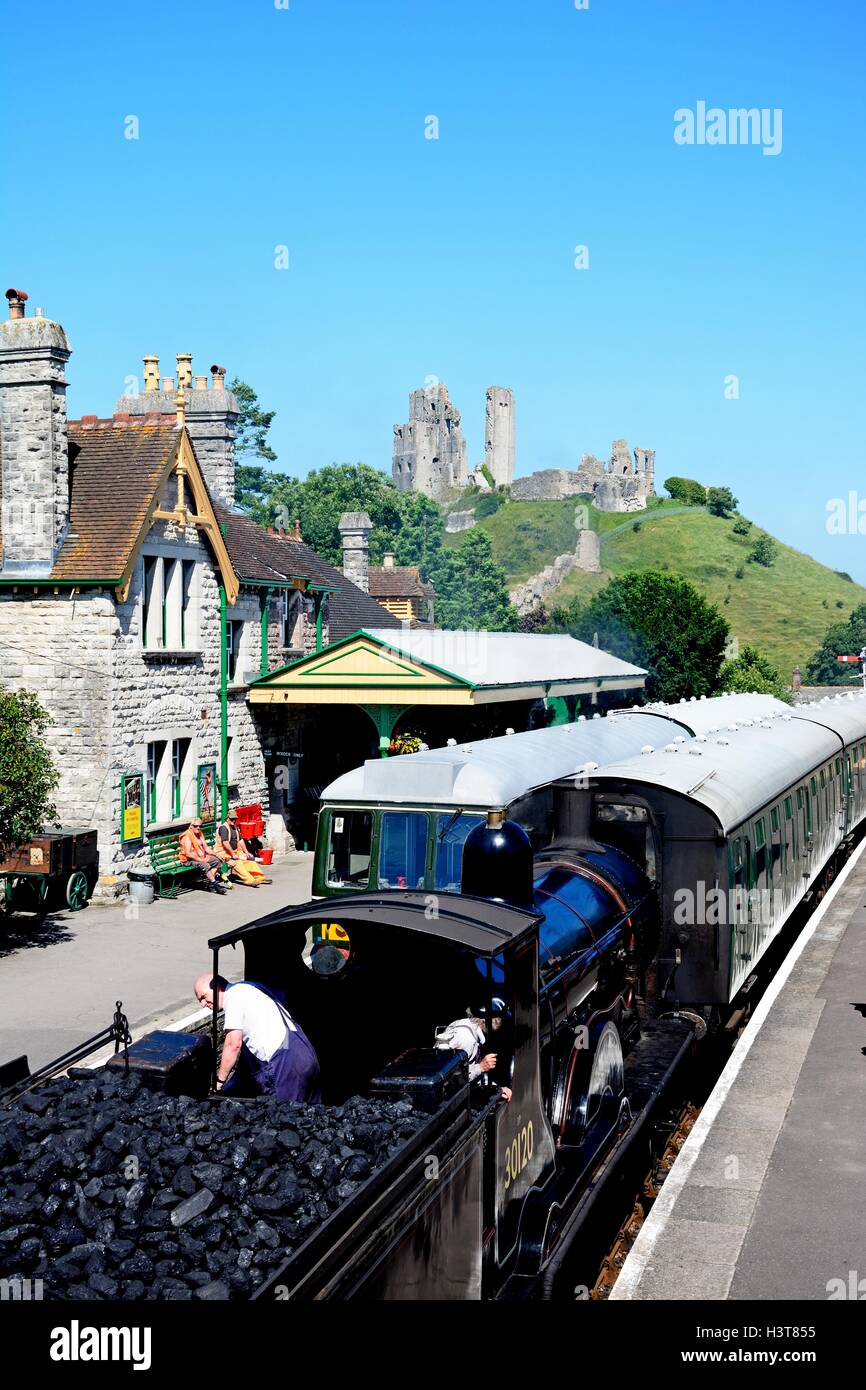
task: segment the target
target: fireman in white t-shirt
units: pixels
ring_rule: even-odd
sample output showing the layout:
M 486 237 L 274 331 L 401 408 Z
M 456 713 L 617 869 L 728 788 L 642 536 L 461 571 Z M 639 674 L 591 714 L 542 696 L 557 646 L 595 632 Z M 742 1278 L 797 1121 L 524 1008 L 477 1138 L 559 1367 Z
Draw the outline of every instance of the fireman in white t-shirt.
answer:
M 217 1070 L 217 1090 L 223 1089 L 233 1076 L 238 1062 L 242 1059 L 258 1092 L 286 1100 L 320 1103 L 319 1064 L 315 1051 L 298 1024 L 268 987 L 255 982 L 245 981 L 230 984 L 222 977 L 207 973 L 198 978 L 195 985 L 195 996 L 204 1007 L 213 1008 L 215 986 L 217 993 L 217 1006 L 224 1011 L 225 1036 Z

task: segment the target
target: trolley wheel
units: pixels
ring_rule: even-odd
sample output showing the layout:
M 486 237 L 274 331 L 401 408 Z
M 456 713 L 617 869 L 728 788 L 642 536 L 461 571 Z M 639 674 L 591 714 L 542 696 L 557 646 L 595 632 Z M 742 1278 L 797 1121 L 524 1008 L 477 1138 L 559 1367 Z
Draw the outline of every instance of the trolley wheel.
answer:
M 87 877 L 83 871 L 77 870 L 70 875 L 66 887 L 66 902 L 73 911 L 78 911 L 85 907 L 87 902 L 89 889 Z
M 593 1147 L 618 1126 L 628 1103 L 625 1097 L 623 1051 L 618 1029 L 612 1021 L 592 1027 L 588 1041 L 579 1036 L 561 1064 L 554 1089 L 552 1121 L 558 1144 L 571 1146 L 588 1144 Z

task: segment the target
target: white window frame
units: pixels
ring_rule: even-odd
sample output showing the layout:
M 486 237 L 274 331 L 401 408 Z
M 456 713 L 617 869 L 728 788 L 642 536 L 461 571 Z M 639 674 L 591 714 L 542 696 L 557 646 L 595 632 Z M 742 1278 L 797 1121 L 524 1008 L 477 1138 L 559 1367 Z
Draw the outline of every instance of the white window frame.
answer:
M 201 562 L 191 552 L 180 549 L 169 552 L 147 549 L 142 556 L 141 616 L 141 649 L 151 652 L 198 652 L 200 639 L 199 608 Z M 152 576 L 149 596 L 147 588 L 147 578 L 149 569 Z

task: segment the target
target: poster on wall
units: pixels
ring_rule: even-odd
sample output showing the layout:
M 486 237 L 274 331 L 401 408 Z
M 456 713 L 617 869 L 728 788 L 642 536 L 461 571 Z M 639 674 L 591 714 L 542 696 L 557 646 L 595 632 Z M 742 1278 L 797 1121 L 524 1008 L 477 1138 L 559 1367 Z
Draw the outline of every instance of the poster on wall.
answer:
M 125 843 L 141 839 L 143 831 L 143 800 L 144 774 L 140 772 L 123 776 L 121 780 L 121 842 Z
M 197 784 L 198 788 L 197 805 L 197 812 L 202 822 L 207 822 L 215 819 L 215 801 L 216 767 L 215 763 L 199 765 Z

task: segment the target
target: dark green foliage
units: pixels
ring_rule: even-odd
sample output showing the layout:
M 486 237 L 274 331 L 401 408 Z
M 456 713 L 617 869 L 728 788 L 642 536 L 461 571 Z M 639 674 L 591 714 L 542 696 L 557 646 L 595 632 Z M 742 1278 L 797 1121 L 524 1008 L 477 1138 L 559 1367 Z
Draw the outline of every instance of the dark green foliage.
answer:
M 32 838 L 46 822 L 55 819 L 56 812 L 52 799 L 59 778 L 50 754 L 43 741 L 44 732 L 51 720 L 33 693 L 22 690 L 17 692 L 0 691 L 0 855 Z
M 765 567 L 769 567 L 774 563 L 777 553 L 777 546 L 773 538 L 767 535 L 761 535 L 750 550 L 748 557 L 749 561 L 759 564 Z
M 480 499 L 475 506 L 474 513 L 477 520 L 480 520 L 488 516 L 495 514 L 504 503 L 505 498 L 499 491 L 482 495 Z
M 449 549 L 442 547 L 430 566 L 428 576 L 437 592 L 436 622 L 446 629 L 479 628 L 486 630 L 513 630 L 517 623 L 517 614 L 509 603 L 505 572 L 495 562 L 490 538 L 481 529 L 471 529 L 459 547 Z
M 260 409 L 256 393 L 250 385 L 235 377 L 228 388 L 237 396 L 240 409 L 235 446 L 237 458 L 235 492 L 237 503 L 263 524 L 268 524 L 266 498 L 274 475 L 263 464 L 276 462 L 277 455 L 267 443 L 267 434 L 276 412 L 265 412 Z
M 859 668 L 851 664 L 836 662 L 837 655 L 857 655 L 866 645 L 866 603 L 854 609 L 847 620 L 834 623 L 828 627 L 824 640 L 807 665 L 805 677 L 807 683 L 819 685 L 837 685 L 853 687 Z
M 730 488 L 723 486 L 721 487 L 710 487 L 707 491 L 706 496 L 707 508 L 711 514 L 721 517 L 726 517 L 735 510 L 738 503 Z
M 672 498 L 687 505 L 704 506 L 707 500 L 707 492 L 705 487 L 695 480 L 674 476 L 664 481 L 663 485 Z
M 733 525 L 732 530 L 735 534 L 745 536 L 749 534 L 753 523 L 740 515 L 735 521 Z
M 726 661 L 722 666 L 720 684 L 722 690 L 745 693 L 753 691 L 771 694 L 782 700 L 791 701 L 779 671 L 753 646 L 745 644 L 736 658 Z
M 717 688 L 729 626 L 719 612 L 687 580 L 655 571 L 631 572 L 614 579 L 584 607 L 577 600 L 552 612 L 551 625 L 554 630 L 565 631 L 589 643 L 597 632 L 600 647 L 647 670 L 646 697 L 671 701 L 713 693 Z

